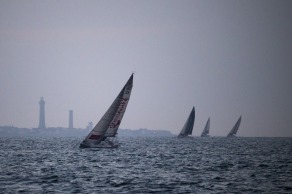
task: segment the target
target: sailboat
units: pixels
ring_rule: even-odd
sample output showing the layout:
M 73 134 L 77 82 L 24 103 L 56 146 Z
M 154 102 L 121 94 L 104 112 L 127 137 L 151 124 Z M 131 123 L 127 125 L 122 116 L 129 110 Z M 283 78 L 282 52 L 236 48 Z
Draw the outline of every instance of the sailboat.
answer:
M 201 137 L 209 137 L 210 122 L 210 117 L 209 117 L 206 124 L 204 129 L 201 135 Z
M 241 115 L 238 120 L 227 136 L 228 137 L 236 137 L 236 134 L 239 128 L 241 121 Z
M 118 128 L 121 122 L 129 101 L 133 84 L 133 74 L 132 74 L 116 98 L 103 116 L 100 120 L 92 130 L 82 142 L 80 145 L 80 148 L 117 148 L 119 145 L 113 142 L 113 138 L 116 136 Z
M 187 136 L 192 134 L 195 118 L 195 108 L 193 107 L 190 114 L 178 136 L 178 138 L 182 138 L 189 137 Z

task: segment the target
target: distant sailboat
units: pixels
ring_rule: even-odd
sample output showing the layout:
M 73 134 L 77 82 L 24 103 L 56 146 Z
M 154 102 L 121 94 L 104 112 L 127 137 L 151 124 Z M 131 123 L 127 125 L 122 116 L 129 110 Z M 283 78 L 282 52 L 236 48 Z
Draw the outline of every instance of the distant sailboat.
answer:
M 201 135 L 201 137 L 209 137 L 210 122 L 210 117 L 209 117 L 204 129 Z
M 104 115 L 80 145 L 80 148 L 115 148 L 119 146 L 112 141 L 111 142 L 110 138 L 115 137 L 117 133 L 118 128 L 121 122 L 126 109 L 127 105 L 129 101 L 132 88 L 133 84 L 133 73 L 125 85 Z
M 236 137 L 236 134 L 239 128 L 241 121 L 241 115 L 238 120 L 227 136 L 228 137 Z
M 188 135 L 191 135 L 193 130 L 194 123 L 195 117 L 195 109 L 194 106 L 187 120 L 178 136 L 178 138 L 181 138 L 188 137 Z

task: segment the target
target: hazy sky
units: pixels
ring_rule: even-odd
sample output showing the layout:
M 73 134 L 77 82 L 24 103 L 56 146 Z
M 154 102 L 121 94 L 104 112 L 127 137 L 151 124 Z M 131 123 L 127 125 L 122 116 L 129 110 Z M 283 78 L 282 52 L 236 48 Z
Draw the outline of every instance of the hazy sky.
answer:
M 177 135 L 185 123 L 193 105 L 196 113 L 193 135 L 200 135 L 210 115 L 211 120 L 210 135 L 226 136 L 241 114 L 242 120 L 238 136 L 292 136 L 292 5 L 292 1 L 246 0 L 216 0 L 212 1 L 180 0 L 175 1 L 167 0 L 100 1 L 96 0 L 42 0 L 0 0 L 0 125 L 11 125 L 30 128 L 38 126 L 39 100 L 43 95 L 45 102 L 47 127 L 68 127 L 69 109 L 74 110 L 74 127 L 85 128 L 89 121 L 96 124 L 116 97 L 131 74 L 135 72 L 132 96 L 120 127 L 131 129 L 147 128 L 152 129 L 166 129 Z

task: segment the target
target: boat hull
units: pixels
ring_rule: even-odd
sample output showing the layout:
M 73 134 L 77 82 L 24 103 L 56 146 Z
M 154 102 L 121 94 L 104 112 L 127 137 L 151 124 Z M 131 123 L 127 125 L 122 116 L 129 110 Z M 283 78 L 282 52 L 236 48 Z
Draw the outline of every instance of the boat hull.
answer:
M 84 148 L 105 148 L 109 149 L 118 148 L 118 145 L 99 145 L 101 144 L 96 145 L 92 145 L 80 144 L 79 148 L 83 149 Z
M 192 136 L 182 135 L 178 135 L 178 138 L 182 138 L 191 139 L 195 138 Z

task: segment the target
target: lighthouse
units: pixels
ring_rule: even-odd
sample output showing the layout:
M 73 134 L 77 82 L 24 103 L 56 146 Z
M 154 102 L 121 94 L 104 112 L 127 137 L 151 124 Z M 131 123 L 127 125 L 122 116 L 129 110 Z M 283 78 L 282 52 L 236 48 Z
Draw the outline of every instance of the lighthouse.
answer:
M 42 96 L 41 99 L 39 102 L 40 109 L 39 116 L 39 124 L 38 128 L 41 129 L 46 129 L 45 120 L 45 102 Z

